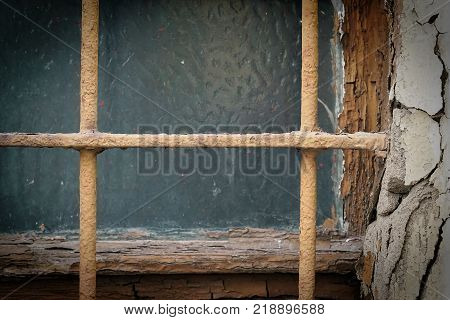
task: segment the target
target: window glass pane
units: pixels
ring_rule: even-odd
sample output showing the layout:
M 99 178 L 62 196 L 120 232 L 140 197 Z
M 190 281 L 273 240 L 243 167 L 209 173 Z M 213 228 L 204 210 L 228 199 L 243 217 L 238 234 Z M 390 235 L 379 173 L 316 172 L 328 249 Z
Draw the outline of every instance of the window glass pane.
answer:
M 41 231 L 41 224 L 46 226 L 47 231 L 54 231 L 78 228 L 79 224 L 79 214 L 78 173 L 79 167 L 78 152 L 73 150 L 17 148 L 0 148 L 0 232 L 15 232 L 27 230 Z
M 123 133 L 136 131 L 139 125 L 166 125 L 187 124 L 195 128 L 206 124 L 215 125 L 243 125 L 256 124 L 264 128 L 269 125 L 299 128 L 301 53 L 301 12 L 300 1 L 226 1 L 222 0 L 204 1 L 138 1 L 101 1 L 100 50 L 100 63 L 108 72 L 100 72 L 99 117 L 99 126 L 102 131 Z M 325 131 L 334 132 L 335 86 L 332 58 L 334 31 L 334 9 L 330 1 L 320 1 L 319 26 L 320 77 L 319 92 L 322 103 L 319 109 L 320 126 Z
M 80 62 L 79 54 L 80 44 L 81 2 L 77 0 L 53 1 L 17 1 L 8 1 L 8 7 L 4 2 L 0 4 L 0 57 L 0 132 L 77 132 L 79 128 L 79 84 Z

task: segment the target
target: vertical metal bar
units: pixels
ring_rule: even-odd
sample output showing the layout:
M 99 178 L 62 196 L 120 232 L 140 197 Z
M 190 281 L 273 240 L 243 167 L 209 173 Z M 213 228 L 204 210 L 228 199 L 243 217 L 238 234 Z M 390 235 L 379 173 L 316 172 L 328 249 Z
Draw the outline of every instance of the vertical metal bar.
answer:
M 315 281 L 316 240 L 316 222 L 317 200 L 316 151 L 302 151 L 301 167 L 300 206 L 300 241 L 299 272 L 299 299 L 314 299 Z
M 97 151 L 84 149 L 80 151 L 80 265 L 79 270 L 80 274 L 79 293 L 80 299 L 96 299 L 96 202 L 97 198 L 96 193 L 96 165 L 97 161 L 96 157 Z M 81 57 L 80 96 L 80 133 L 93 132 L 97 130 L 97 110 L 98 88 L 98 46 L 99 4 L 99 0 L 82 0 Z
M 313 299 L 315 287 L 316 234 L 317 189 L 316 151 L 304 149 L 302 153 L 300 179 L 300 241 L 299 245 L 300 249 L 299 262 L 299 299 Z M 317 107 L 318 95 L 318 0 L 302 0 L 302 72 L 301 76 L 302 80 L 301 95 L 301 131 L 315 131 L 318 127 Z
M 79 293 L 80 299 L 96 299 L 96 152 L 88 150 L 81 150 L 80 153 L 80 244 Z
M 301 91 L 301 131 L 314 131 L 318 129 L 318 117 L 317 113 L 318 91 L 318 0 L 302 0 L 302 63 L 301 80 L 302 84 Z

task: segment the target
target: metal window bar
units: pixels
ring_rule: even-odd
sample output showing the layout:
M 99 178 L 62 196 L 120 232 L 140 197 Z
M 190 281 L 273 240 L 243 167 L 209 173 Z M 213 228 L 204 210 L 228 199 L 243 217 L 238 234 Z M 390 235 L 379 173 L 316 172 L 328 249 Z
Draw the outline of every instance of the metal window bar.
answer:
M 80 151 L 80 248 L 79 293 L 80 299 L 96 299 L 96 201 L 97 153 L 104 149 L 114 148 L 171 147 L 289 147 L 301 149 L 302 156 L 300 177 L 301 183 L 300 201 L 299 270 L 299 299 L 313 299 L 315 286 L 317 188 L 316 154 L 322 149 L 356 149 L 378 151 L 386 151 L 389 137 L 383 133 L 331 134 L 319 131 L 317 120 L 318 82 L 318 0 L 302 0 L 302 49 L 301 130 L 295 132 L 280 134 L 190 134 L 186 135 L 168 134 L 114 134 L 97 132 L 98 61 L 99 0 L 82 0 L 82 24 L 80 106 L 80 133 L 54 134 L 0 133 L 0 147 L 72 148 Z

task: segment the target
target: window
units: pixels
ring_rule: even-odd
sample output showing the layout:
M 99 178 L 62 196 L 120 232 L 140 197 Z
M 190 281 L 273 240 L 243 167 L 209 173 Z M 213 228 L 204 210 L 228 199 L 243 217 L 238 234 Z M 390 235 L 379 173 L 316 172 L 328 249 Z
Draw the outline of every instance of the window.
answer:
M 125 5 L 103 1 L 100 11 L 99 59 L 100 67 L 98 108 L 99 130 L 103 132 L 144 134 L 164 132 L 172 134 L 205 132 L 236 133 L 290 132 L 299 130 L 300 81 L 301 15 L 296 2 L 206 2 L 151 2 L 138 1 Z M 298 229 L 298 152 L 292 148 L 162 149 L 141 149 L 108 150 L 98 155 L 98 224 L 100 229 L 120 227 L 142 227 L 152 229 L 158 236 L 162 233 L 198 236 L 198 231 L 238 227 L 291 230 Z M 2 132 L 75 132 L 79 89 L 77 51 L 80 46 L 78 39 L 79 8 L 45 2 L 45 4 L 13 8 L 14 14 L 4 18 L 9 29 L 22 30 L 16 38 L 6 33 L 2 38 L 9 52 L 16 50 L 16 55 L 5 56 L 6 64 L 2 102 L 9 107 L 2 109 Z M 2 149 L 1 216 L 0 229 L 10 232 L 41 228 L 43 232 L 78 228 L 78 187 L 77 156 L 75 151 L 53 150 Z M 326 150 L 318 156 L 318 224 L 341 213 L 336 188 L 339 177 L 338 151 Z M 319 25 L 320 79 L 328 79 L 335 71 L 333 55 L 337 54 L 334 8 L 329 1 L 319 1 Z M 325 80 L 320 86 L 319 125 L 326 131 L 335 132 L 339 102 L 336 81 Z M 52 37 L 53 45 L 40 38 L 29 41 L 38 30 L 41 37 Z M 207 161 L 211 166 L 198 173 L 198 161 Z M 381 144 L 365 147 L 349 141 L 347 146 L 374 149 Z M 67 32 L 67 23 L 77 25 L 72 32 Z M 361 141 L 384 137 L 362 136 Z M 7 69 L 15 64 L 19 75 Z M 206 155 L 199 160 L 198 154 Z
M 103 1 L 100 8 L 99 61 L 99 131 L 116 133 L 151 132 L 180 133 L 184 131 L 234 133 L 288 132 L 298 130 L 300 122 L 301 8 L 297 1 L 279 1 L 267 3 L 258 1 L 231 2 L 221 1 L 199 3 L 192 1 L 134 1 L 132 5 L 127 3 Z M 298 197 L 298 151 L 291 149 L 232 148 L 211 150 L 175 149 L 144 149 L 112 150 L 101 153 L 98 158 L 98 228 L 145 227 L 160 232 L 178 230 L 245 227 L 297 230 L 299 206 Z M 17 14 L 12 15 L 5 11 L 3 43 L 5 67 L 2 77 L 4 89 L 2 93 L 1 132 L 76 132 L 78 123 L 79 85 L 79 58 L 76 52 Z M 13 149 L 2 151 L 1 230 L 5 232 L 37 230 L 42 223 L 53 231 L 79 228 L 77 153 L 57 150 Z M 336 81 L 331 81 L 333 74 L 334 9 L 331 2 L 321 0 L 320 5 L 321 99 L 327 107 L 319 108 L 320 127 L 328 132 L 335 132 Z M 19 10 L 76 49 L 80 47 L 80 5 L 77 0 L 67 6 L 43 0 L 42 4 L 23 4 Z M 333 181 L 340 179 L 334 160 L 338 155 L 336 151 L 326 151 L 319 158 L 319 198 L 318 225 L 331 216 L 331 212 L 341 212 Z

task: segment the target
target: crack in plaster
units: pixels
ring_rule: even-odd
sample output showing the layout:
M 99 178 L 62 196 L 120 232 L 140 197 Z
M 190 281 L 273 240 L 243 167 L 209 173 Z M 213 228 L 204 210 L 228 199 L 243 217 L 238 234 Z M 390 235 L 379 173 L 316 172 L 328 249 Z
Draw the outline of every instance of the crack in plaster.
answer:
M 440 1 L 413 3 L 404 1 L 399 15 L 394 15 L 394 8 L 388 11 L 394 16 L 399 16 L 398 24 L 400 31 L 407 32 L 407 21 L 417 23 L 410 35 L 402 35 L 402 40 L 394 44 L 395 18 L 391 26 L 391 48 L 395 58 L 391 63 L 391 73 L 388 80 L 391 89 L 390 98 L 394 121 L 400 129 L 397 136 L 391 126 L 391 144 L 388 156 L 391 161 L 386 163 L 386 170 L 383 176 L 384 191 L 379 194 L 378 205 L 385 204 L 384 208 L 377 207 L 377 219 L 368 227 L 364 248 L 364 256 L 375 254 L 371 266 L 362 266 L 372 268 L 372 283 L 362 285 L 363 294 L 377 298 L 427 298 L 429 288 L 443 295 L 428 283 L 440 283 L 433 271 L 435 266 L 441 264 L 440 256 L 444 242 L 444 227 L 450 216 L 450 151 L 448 147 L 450 139 L 450 125 L 446 97 L 449 92 L 447 63 L 448 45 L 443 38 L 446 34 L 440 24 L 446 24 L 450 32 L 450 24 L 445 17 L 448 12 L 424 12 L 432 9 L 436 11 L 444 7 Z M 392 157 L 396 153 L 404 156 L 405 164 L 409 161 L 413 169 L 422 163 L 427 165 L 427 148 L 434 153 L 429 159 L 428 167 L 420 172 L 411 169 L 402 176 L 402 161 L 392 161 Z M 387 187 L 387 180 L 395 178 L 400 182 L 399 189 Z M 410 114 L 417 115 L 416 119 L 405 119 L 405 117 L 415 118 Z M 390 196 L 390 207 L 385 207 Z M 398 111 L 401 116 L 395 121 Z M 444 44 L 444 55 L 442 50 Z
M 439 230 L 438 239 L 435 245 L 434 250 L 434 254 L 432 258 L 428 262 L 426 270 L 423 276 L 422 277 L 420 284 L 419 293 L 416 299 L 423 299 L 426 286 L 428 282 L 428 279 L 437 260 L 439 255 L 439 251 L 443 240 L 443 232 L 444 226 L 448 220 L 448 216 L 447 218 L 443 219 L 443 221 L 439 227 Z

